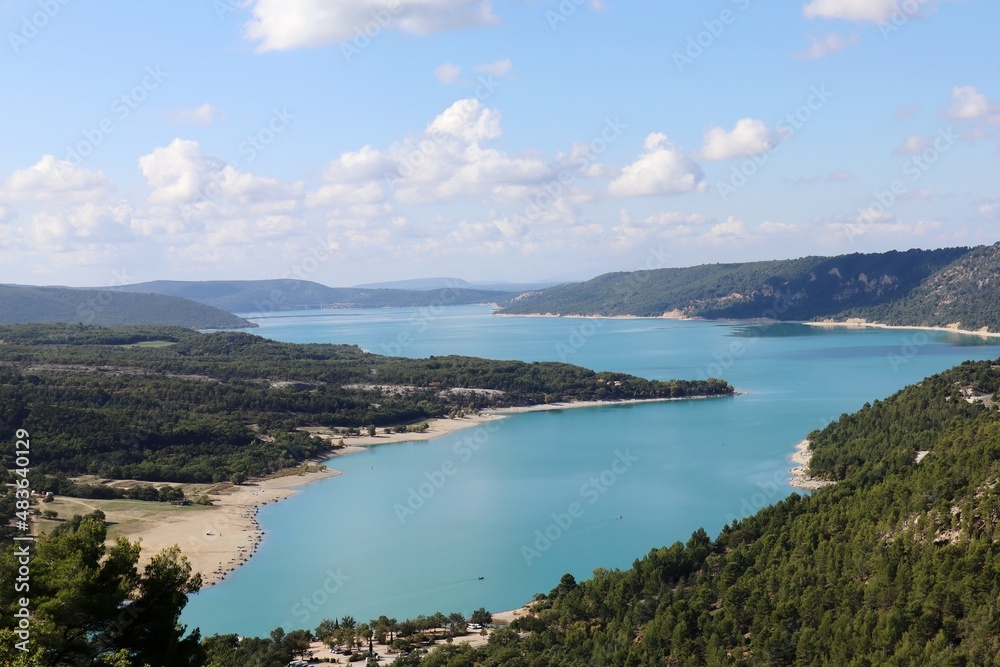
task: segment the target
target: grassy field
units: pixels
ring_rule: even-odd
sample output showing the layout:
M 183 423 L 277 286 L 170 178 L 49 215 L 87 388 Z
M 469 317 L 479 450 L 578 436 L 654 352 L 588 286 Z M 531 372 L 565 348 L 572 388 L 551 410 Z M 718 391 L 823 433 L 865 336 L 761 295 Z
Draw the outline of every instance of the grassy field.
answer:
M 83 515 L 99 510 L 105 513 L 109 526 L 108 537 L 112 540 L 120 536 L 132 539 L 151 523 L 158 523 L 187 513 L 198 512 L 211 512 L 218 508 L 198 505 L 184 506 L 176 506 L 166 503 L 131 500 L 96 500 L 72 498 L 59 496 L 50 502 L 38 505 L 40 510 L 51 510 L 58 513 L 57 520 L 37 519 L 38 533 L 47 533 L 64 520 L 78 514 Z

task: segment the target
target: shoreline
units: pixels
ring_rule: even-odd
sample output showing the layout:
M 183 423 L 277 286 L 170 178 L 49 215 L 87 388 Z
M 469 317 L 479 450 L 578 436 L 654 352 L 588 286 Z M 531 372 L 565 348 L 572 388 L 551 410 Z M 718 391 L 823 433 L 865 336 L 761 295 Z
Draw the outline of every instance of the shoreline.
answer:
M 808 473 L 808 468 L 812 457 L 812 453 L 810 449 L 810 441 L 807 438 L 796 445 L 795 449 L 795 453 L 790 456 L 790 460 L 798 465 L 792 468 L 788 471 L 791 476 L 789 483 L 790 487 L 806 490 L 814 490 L 834 484 L 832 481 L 812 478 Z
M 298 493 L 305 485 L 344 474 L 336 469 L 321 467 L 331 459 L 352 454 L 374 446 L 425 441 L 506 418 L 511 415 L 532 412 L 714 398 L 718 396 L 694 396 L 678 398 L 635 399 L 613 401 L 583 401 L 519 407 L 486 409 L 477 414 L 452 419 L 447 417 L 427 420 L 429 427 L 425 432 L 397 433 L 343 437 L 329 433 L 327 428 L 311 427 L 303 430 L 333 443 L 343 439 L 344 446 L 333 446 L 297 466 L 260 480 L 251 480 L 239 486 L 230 486 L 210 495 L 214 506 L 198 511 L 183 511 L 191 508 L 179 508 L 154 522 L 142 523 L 124 536 L 132 540 L 142 539 L 141 563 L 148 563 L 151 557 L 166 548 L 178 545 L 194 571 L 202 574 L 204 590 L 222 581 L 255 554 L 265 534 L 257 519 L 260 507 L 284 500 Z M 109 515 L 109 521 L 119 519 Z
M 767 319 L 767 323 L 780 324 L 796 324 L 824 328 L 873 328 L 889 330 L 908 330 L 958 334 L 988 338 L 1000 338 L 1000 332 L 991 332 L 985 327 L 979 330 L 971 330 L 948 326 L 891 325 L 854 318 L 843 321 L 819 321 L 777 320 Z M 729 318 L 710 319 L 694 316 L 685 316 L 675 310 L 656 316 L 620 315 L 583 315 L 579 314 L 565 315 L 549 313 L 502 313 L 494 312 L 493 316 L 508 317 L 530 317 L 576 319 L 638 320 L 669 320 L 699 322 L 738 323 L 760 323 L 762 318 L 733 319 Z
M 950 333 L 988 338 L 1000 338 L 1000 333 L 986 330 L 973 330 L 961 329 L 957 327 L 945 326 L 890 325 L 858 319 L 850 319 L 846 321 L 822 321 L 800 322 L 805 325 L 823 328 L 871 328 L 889 330 L 903 330 L 924 331 L 942 333 Z

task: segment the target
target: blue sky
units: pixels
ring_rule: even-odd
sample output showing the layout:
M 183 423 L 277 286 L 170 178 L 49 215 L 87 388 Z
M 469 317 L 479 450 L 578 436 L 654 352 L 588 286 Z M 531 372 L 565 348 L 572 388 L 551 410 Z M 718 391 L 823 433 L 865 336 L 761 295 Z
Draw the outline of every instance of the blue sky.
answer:
M 1000 238 L 1000 43 L 995 38 L 1000 6 L 987 0 L 813 0 L 778 4 L 752 0 L 640 3 L 605 0 L 206 0 L 188 3 L 60 0 L 0 0 L 0 85 L 5 92 L 0 111 L 0 281 L 30 284 L 107 285 L 158 279 L 245 279 L 299 276 L 334 286 L 441 275 L 483 280 L 581 279 L 609 271 L 822 254 L 993 243 Z

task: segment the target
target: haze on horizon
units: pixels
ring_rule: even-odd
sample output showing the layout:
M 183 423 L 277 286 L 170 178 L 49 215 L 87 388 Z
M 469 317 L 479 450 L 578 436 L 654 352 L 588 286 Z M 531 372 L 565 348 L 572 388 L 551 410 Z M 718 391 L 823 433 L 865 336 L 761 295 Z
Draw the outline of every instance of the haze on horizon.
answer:
M 609 271 L 831 254 L 995 243 L 1000 237 L 1000 82 L 994 74 L 1000 50 L 994 35 L 1000 5 L 986 0 L 811 0 L 775 7 L 751 0 L 655 5 L 597 0 L 486 3 L 474 0 L 218 0 L 202 3 L 74 3 L 63 0 L 18 0 L 0 5 L 4 148 L 0 155 L 0 283 L 100 286 L 154 280 L 304 278 L 335 287 L 448 274 L 476 282 L 586 279 Z

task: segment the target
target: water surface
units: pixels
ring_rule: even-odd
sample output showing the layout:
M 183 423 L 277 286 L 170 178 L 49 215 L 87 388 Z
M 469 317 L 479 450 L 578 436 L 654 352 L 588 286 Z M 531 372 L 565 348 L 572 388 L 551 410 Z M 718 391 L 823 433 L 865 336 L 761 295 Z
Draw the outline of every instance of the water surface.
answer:
M 487 306 L 454 308 L 315 311 L 257 319 L 260 335 L 284 341 L 351 343 L 376 353 L 415 357 L 462 354 L 501 359 L 566 361 L 598 370 L 623 371 L 654 379 L 724 377 L 745 394 L 736 397 L 526 413 L 426 442 L 378 447 L 330 462 L 346 474 L 310 485 L 292 499 L 262 508 L 259 517 L 266 534 L 257 555 L 225 581 L 193 597 L 182 621 L 207 633 L 266 634 L 276 626 L 314 628 L 320 620 L 349 614 L 362 621 L 384 614 L 401 619 L 427 613 L 513 608 L 554 587 L 564 572 L 586 579 L 596 567 L 625 568 L 652 548 L 686 540 L 700 526 L 714 535 L 727 523 L 788 495 L 788 458 L 797 442 L 829 421 L 964 360 L 1000 357 L 995 341 L 946 333 L 869 329 L 823 329 L 790 323 L 763 328 L 745 323 L 494 317 Z

